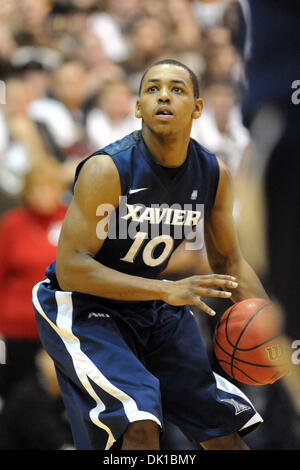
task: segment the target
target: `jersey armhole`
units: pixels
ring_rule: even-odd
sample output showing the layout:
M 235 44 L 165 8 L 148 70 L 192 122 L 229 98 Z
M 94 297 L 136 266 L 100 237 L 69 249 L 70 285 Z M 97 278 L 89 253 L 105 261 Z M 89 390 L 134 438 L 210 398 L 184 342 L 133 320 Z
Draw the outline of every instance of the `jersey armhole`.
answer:
M 212 153 L 215 165 L 215 170 L 213 173 L 213 178 L 211 186 L 211 200 L 210 209 L 212 209 L 214 207 L 216 196 L 220 178 L 220 168 L 219 163 L 217 157 L 213 154 Z
M 121 195 L 126 195 L 128 191 L 129 186 L 128 182 L 128 178 L 124 178 L 124 176 L 121 172 L 120 169 L 120 165 L 118 165 L 118 161 L 116 157 L 113 156 L 107 152 L 103 151 L 99 152 L 97 152 L 89 156 L 79 163 L 76 169 L 75 174 L 74 181 L 72 187 L 72 193 L 74 193 L 75 186 L 80 172 L 84 164 L 91 158 L 97 155 L 108 155 L 112 160 L 118 172 L 120 180 L 121 191 Z

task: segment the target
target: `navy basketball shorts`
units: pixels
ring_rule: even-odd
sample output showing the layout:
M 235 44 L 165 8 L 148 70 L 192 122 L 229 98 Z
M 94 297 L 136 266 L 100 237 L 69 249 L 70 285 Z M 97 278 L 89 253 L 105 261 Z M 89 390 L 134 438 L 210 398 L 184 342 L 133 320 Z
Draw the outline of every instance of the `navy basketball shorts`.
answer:
M 160 301 L 134 302 L 120 302 L 57 290 L 46 279 L 34 286 L 32 299 L 40 337 L 43 345 L 54 361 L 62 395 L 71 426 L 76 450 L 108 450 L 124 433 L 130 423 L 141 420 L 153 420 L 163 431 L 164 418 L 179 427 L 190 439 L 198 443 L 234 432 L 246 432 L 263 420 L 244 393 L 226 379 L 212 371 L 196 322 L 188 307 L 174 307 Z

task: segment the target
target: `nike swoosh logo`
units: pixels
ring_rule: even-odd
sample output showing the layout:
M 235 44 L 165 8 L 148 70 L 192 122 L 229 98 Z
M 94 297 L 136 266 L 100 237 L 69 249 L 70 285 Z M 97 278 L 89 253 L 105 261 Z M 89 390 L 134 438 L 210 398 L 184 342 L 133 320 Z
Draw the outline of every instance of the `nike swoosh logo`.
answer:
M 149 188 L 140 188 L 136 189 L 131 189 L 129 190 L 129 194 L 133 194 L 140 191 L 146 190 Z

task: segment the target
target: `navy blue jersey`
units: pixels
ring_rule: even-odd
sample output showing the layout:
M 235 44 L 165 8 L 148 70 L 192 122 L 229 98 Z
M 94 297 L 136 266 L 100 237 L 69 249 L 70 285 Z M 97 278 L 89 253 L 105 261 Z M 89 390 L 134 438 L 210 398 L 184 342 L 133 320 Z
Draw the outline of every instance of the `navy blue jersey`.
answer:
M 213 206 L 219 178 L 219 167 L 216 157 L 205 149 L 194 140 L 190 139 L 187 154 L 183 164 L 176 168 L 164 167 L 157 162 L 144 143 L 141 131 L 135 131 L 122 139 L 99 150 L 79 164 L 75 177 L 75 184 L 83 164 L 90 158 L 100 154 L 107 154 L 111 156 L 119 172 L 121 185 L 121 195 L 118 208 L 111 214 L 108 234 L 99 252 L 95 254 L 94 259 L 111 268 L 129 274 L 156 279 L 166 267 L 171 255 L 178 246 L 203 219 L 204 213 L 208 212 Z M 100 221 L 100 215 L 105 215 L 105 205 L 98 208 L 99 222 L 97 229 L 100 238 L 107 220 Z M 54 276 L 55 263 L 46 271 L 49 278 Z

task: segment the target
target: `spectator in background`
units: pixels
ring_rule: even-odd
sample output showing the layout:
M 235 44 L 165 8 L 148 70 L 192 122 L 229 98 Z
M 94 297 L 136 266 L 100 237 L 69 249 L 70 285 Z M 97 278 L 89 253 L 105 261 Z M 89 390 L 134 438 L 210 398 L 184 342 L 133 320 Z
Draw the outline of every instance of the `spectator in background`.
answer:
M 204 67 L 204 63 L 202 55 L 203 44 L 202 43 L 202 32 L 200 28 L 197 24 L 191 10 L 189 1 L 185 0 L 169 0 L 166 2 L 167 16 L 169 18 L 168 35 L 171 46 L 176 52 L 179 60 L 180 60 L 190 67 L 199 77 L 202 75 Z
M 121 2 L 118 0 L 106 0 L 105 5 L 105 11 L 110 17 L 116 26 L 119 30 L 122 35 L 127 31 L 129 26 L 140 16 L 144 14 L 144 0 L 124 0 Z
M 23 67 L 22 77 L 27 84 L 30 95 L 32 101 L 45 97 L 49 91 L 52 82 L 52 78 L 50 70 L 45 67 L 43 63 L 33 59 L 27 62 Z
M 23 176 L 33 167 L 40 162 L 49 160 L 54 157 L 49 155 L 48 149 L 45 141 L 40 133 L 38 125 L 29 117 L 28 108 L 31 98 L 27 84 L 19 78 L 10 78 L 6 83 L 6 104 L 2 107 L 1 130 L 2 152 L 0 156 L 0 185 L 2 190 L 12 196 L 17 197 L 21 192 L 23 185 Z
M 134 21 L 128 34 L 128 38 L 130 46 L 129 58 L 123 65 L 129 77 L 132 88 L 137 92 L 142 72 L 159 57 L 163 56 L 166 49 L 170 46 L 169 42 L 168 33 L 165 23 L 158 18 L 154 17 L 146 17 L 144 16 Z
M 76 2 L 69 2 L 69 1 L 59 5 L 57 1 L 51 11 L 50 17 L 53 34 L 57 39 L 57 48 L 63 53 L 65 60 L 71 60 L 73 59 L 79 44 L 81 36 L 90 30 L 89 21 L 94 12 L 97 8 L 91 5 L 81 6 L 76 4 Z
M 16 0 L 8 0 L 5 2 L 1 2 L 0 7 L 0 18 L 1 22 L 6 23 L 10 23 L 10 25 L 13 21 L 13 18 L 17 11 L 17 7 Z
M 62 400 L 56 376 L 54 365 L 52 360 L 43 348 L 39 348 L 33 358 L 35 365 L 28 375 L 12 388 L 10 395 L 5 402 L 2 412 L 0 414 L 0 450 L 74 450 L 73 441 L 69 424 L 66 417 Z
M 168 1 L 154 0 L 150 2 L 146 0 L 143 0 L 139 3 L 141 3 L 143 11 L 143 15 L 147 16 L 148 17 L 152 17 L 159 18 L 165 25 L 168 29 L 170 27 L 170 23 L 171 19 L 169 15 L 168 6 Z M 141 12 L 140 15 L 141 17 Z
M 5 23 L 1 23 L 1 15 L 0 17 L 0 62 L 1 78 L 3 79 L 10 75 L 13 71 L 13 67 L 11 63 L 11 57 L 13 53 L 17 48 L 17 44 L 14 38 L 12 33 L 8 27 Z
M 211 45 L 205 52 L 205 59 L 206 65 L 203 78 L 207 83 L 214 80 L 234 80 L 238 85 L 242 77 L 242 73 L 241 69 L 242 65 L 239 57 L 235 48 L 230 44 L 223 44 L 219 46 Z
M 173 43 L 179 52 L 194 52 L 200 55 L 201 51 L 201 43 L 202 39 L 200 27 L 196 23 L 190 7 L 189 1 L 185 0 L 167 0 L 167 12 L 170 19 L 170 31 Z
M 126 22 L 130 20 L 131 16 L 130 10 L 126 10 L 126 7 L 129 6 L 129 2 L 112 2 L 112 1 L 107 3 L 111 6 L 112 10 L 108 11 L 97 12 L 91 15 L 88 20 L 88 29 L 96 34 L 102 45 L 105 55 L 112 61 L 116 63 L 124 62 L 128 57 L 128 45 L 126 41 L 124 41 L 124 31 L 126 28 Z M 134 8 L 138 6 L 138 2 L 135 2 Z M 136 15 L 136 10 L 133 10 L 133 14 Z
M 121 65 L 113 61 L 106 55 L 99 36 L 94 31 L 87 31 L 81 35 L 79 42 L 77 54 L 77 60 L 81 61 L 85 66 L 87 70 L 87 89 L 90 96 L 94 96 L 94 95 L 105 81 L 110 80 L 126 80 L 126 75 Z
M 17 195 L 22 185 L 22 175 L 33 165 L 40 162 L 46 154 L 61 163 L 61 171 L 66 187 L 73 179 L 73 172 L 80 159 L 76 154 L 72 159 L 68 159 L 71 150 L 78 140 L 78 129 L 71 114 L 65 104 L 50 95 L 53 88 L 53 74 L 50 64 L 46 65 L 41 61 L 37 50 L 30 50 L 29 61 L 18 67 L 17 79 L 8 79 L 7 84 L 7 101 L 0 119 L 0 142 L 2 142 L 6 132 L 9 135 L 5 146 L 1 146 L 3 150 L 0 181 L 3 181 L 4 189 Z M 17 120 L 16 114 L 22 116 L 23 124 L 20 129 L 20 116 Z M 16 129 L 15 120 L 19 123 Z M 19 99 L 18 94 L 23 94 Z M 15 89 L 19 90 L 16 95 Z
M 75 168 L 84 156 L 90 152 L 90 148 L 87 139 L 85 125 L 85 106 L 89 96 L 87 88 L 88 78 L 88 73 L 84 64 L 77 60 L 73 60 L 64 63 L 53 73 L 53 83 L 52 87 L 53 99 L 64 108 L 64 114 L 66 117 L 66 124 L 69 124 L 70 136 L 70 141 L 68 146 L 63 149 L 66 160 L 66 168 L 69 172 L 66 171 L 70 178 L 74 175 Z M 60 129 L 64 129 L 64 122 L 59 122 Z M 53 113 L 53 119 L 55 119 L 55 113 Z
M 214 0 L 213 1 L 209 0 L 207 1 L 203 0 L 191 0 L 191 7 L 196 22 L 200 27 L 203 32 L 207 31 L 215 27 L 223 24 L 224 14 L 231 0 L 226 0 L 222 1 Z
M 74 120 L 78 125 L 78 133 L 79 139 L 81 134 L 80 130 L 84 122 L 84 119 L 82 113 L 87 97 L 87 71 L 85 66 L 81 62 L 74 60 L 63 63 L 54 73 L 53 80 L 53 87 L 52 89 L 55 97 L 68 109 Z
M 65 105 L 50 95 L 53 88 L 53 72 L 48 70 L 40 62 L 30 62 L 24 66 L 23 78 L 29 89 L 31 98 L 28 108 L 28 112 L 29 116 L 32 120 L 41 124 L 45 127 L 50 137 L 52 145 L 51 152 L 59 161 L 64 161 L 68 148 L 72 146 L 77 140 L 76 128 L 73 119 Z
M 204 35 L 204 49 L 207 50 L 214 48 L 212 47 L 221 46 L 226 46 L 231 44 L 231 32 L 229 28 L 222 25 L 219 25 L 206 31 Z
M 0 294 L 1 300 L 0 323 L 0 333 L 4 338 L 6 343 L 7 357 L 6 365 L 1 369 L 0 382 L 0 396 L 6 397 L 14 383 L 22 378 L 32 369 L 34 364 L 33 357 L 40 344 L 31 303 L 31 294 L 33 285 L 42 277 L 46 266 L 56 253 L 56 248 L 61 225 L 66 210 L 60 201 L 62 190 L 59 166 L 54 162 L 42 162 L 27 173 L 23 190 L 23 204 L 6 212 L 2 216 L 0 228 Z
M 244 0 L 234 0 L 229 3 L 224 13 L 224 25 L 230 32 L 231 41 L 234 46 L 240 55 L 244 56 L 247 31 L 245 30 L 247 29 L 246 20 L 244 15 L 244 11 L 247 6 Z
M 93 151 L 99 149 L 112 142 L 120 139 L 134 130 L 140 129 L 140 121 L 135 117 L 134 110 L 134 96 L 126 81 L 108 81 L 102 85 L 98 94 L 96 102 L 97 107 L 91 110 L 87 117 L 87 134 Z
M 52 35 L 49 21 L 50 3 L 44 0 L 23 0 L 17 3 L 18 12 L 20 16 L 19 27 L 18 31 L 16 33 L 16 39 L 19 44 L 35 45 L 51 47 L 56 45 L 55 40 Z
M 203 90 L 202 94 L 204 101 L 204 110 L 200 120 L 195 121 L 193 125 L 192 136 L 203 145 L 223 160 L 231 171 L 233 177 L 236 175 L 245 152 L 250 144 L 249 131 L 243 126 L 241 112 L 237 102 L 235 89 L 231 82 L 215 81 L 209 83 Z

